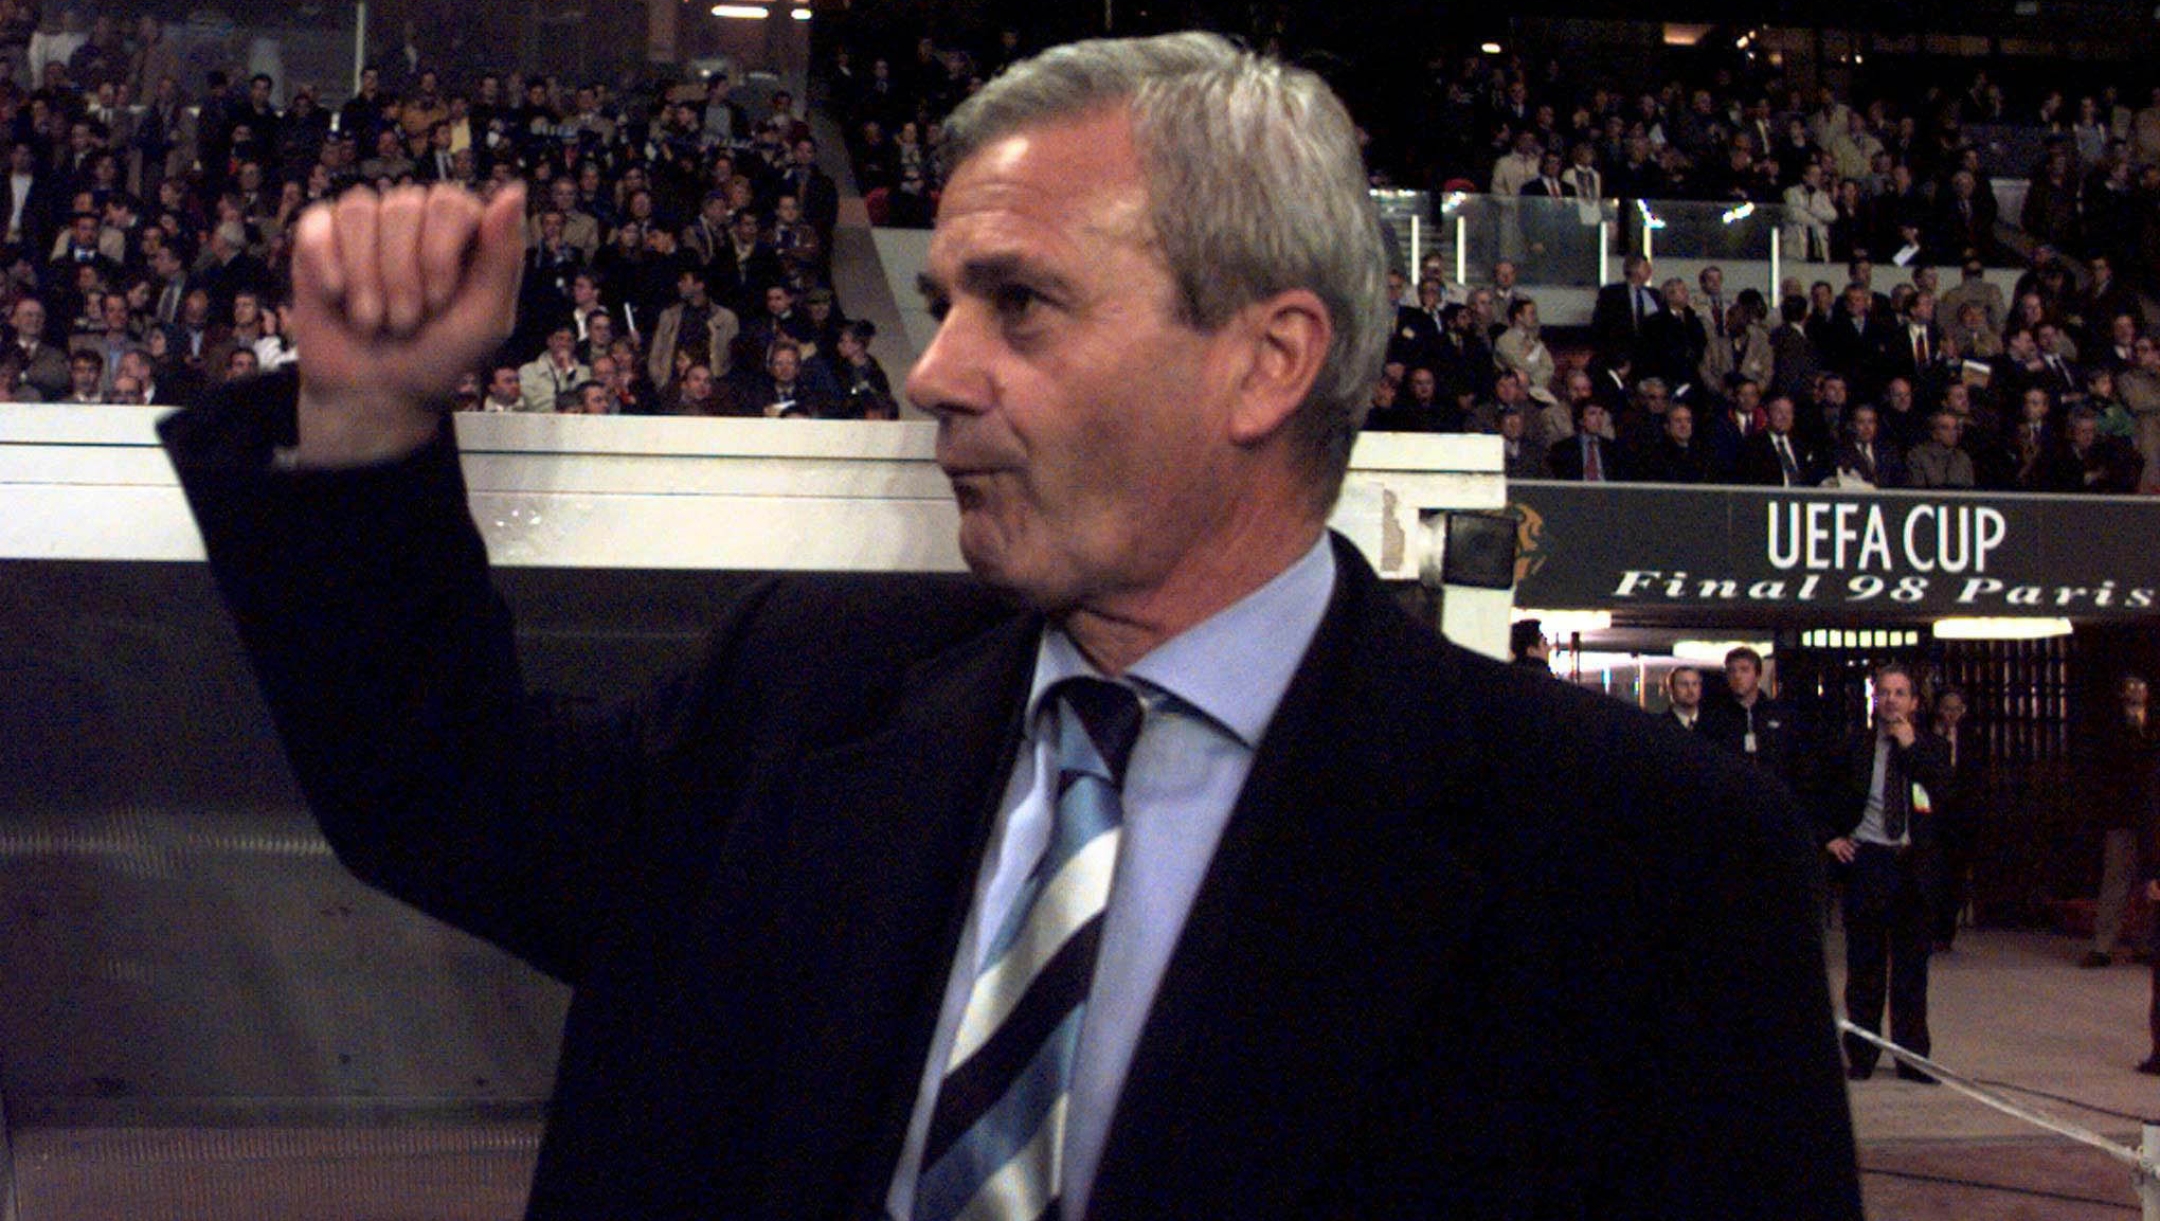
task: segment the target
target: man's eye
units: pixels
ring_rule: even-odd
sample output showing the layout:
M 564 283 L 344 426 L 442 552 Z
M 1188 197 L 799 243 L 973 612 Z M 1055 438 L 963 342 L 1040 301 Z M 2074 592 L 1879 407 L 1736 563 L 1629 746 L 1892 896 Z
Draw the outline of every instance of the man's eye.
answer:
M 925 308 L 935 322 L 942 323 L 950 312 L 951 304 L 949 298 L 939 297 L 930 297 L 925 299 Z
M 1004 285 L 995 290 L 992 299 L 999 314 L 1009 319 L 1017 319 L 1025 316 L 1041 299 L 1035 291 L 1023 285 Z

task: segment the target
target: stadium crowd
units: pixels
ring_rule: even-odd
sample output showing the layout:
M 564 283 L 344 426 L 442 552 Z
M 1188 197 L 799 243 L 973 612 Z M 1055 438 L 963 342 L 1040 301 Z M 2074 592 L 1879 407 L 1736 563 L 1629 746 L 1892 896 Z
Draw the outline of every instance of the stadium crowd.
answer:
M 780 91 L 754 116 L 736 101 L 726 72 L 693 84 L 654 82 L 637 95 L 489 71 L 451 88 L 424 59 L 365 71 L 358 92 L 333 111 L 303 84 L 278 108 L 276 80 L 209 72 L 200 93 L 186 93 L 159 22 L 144 16 L 128 30 L 101 16 L 71 54 L 41 60 L 34 89 L 0 77 L 0 131 L 6 134 L 4 266 L 0 310 L 8 329 L 0 386 L 9 400 L 181 404 L 213 383 L 293 361 L 284 333 L 292 224 L 305 207 L 356 185 L 453 182 L 490 194 L 517 180 L 528 187 L 530 244 L 515 333 L 459 393 L 459 408 L 501 411 L 894 418 L 890 380 L 870 350 L 876 328 L 848 317 L 828 278 L 840 196 L 794 97 Z
M 2071 103 L 2049 91 L 2029 116 L 2007 111 L 2002 88 L 1980 72 L 1967 90 L 1860 100 L 1725 69 L 1638 95 L 1566 78 L 1556 59 L 1543 69 L 1475 55 L 1436 91 L 1436 122 L 1397 167 L 1411 182 L 1539 199 L 1701 199 L 1780 206 L 1783 247 L 1805 275 L 1786 278 L 1774 303 L 1757 290 L 1727 292 L 1722 268 L 1660 281 L 1648 259 L 1627 258 L 1624 281 L 1600 290 L 1586 349 L 1574 360 L 1555 352 L 1515 261 L 1501 260 L 1473 285 L 1452 285 L 1432 257 L 1398 290 L 1396 338 L 1374 400 L 1373 428 L 1500 433 L 1513 477 L 2117 493 L 2154 490 L 2160 477 L 2160 366 L 2145 298 L 2160 264 L 2160 89 L 2145 110 L 2131 110 L 2109 86 Z M 1968 123 L 2021 122 L 2045 138 L 2016 227 L 2007 225 Z M 2014 258 L 2030 265 L 2007 297 L 1985 272 Z
M 1808 278 L 1788 280 L 1777 302 L 1725 289 L 1720 271 L 1660 283 L 1641 258 L 1601 291 L 1585 361 L 1542 334 L 1536 304 L 1506 261 L 1471 286 L 1448 284 L 1436 259 L 1400 281 L 1397 338 L 1374 399 L 1373 428 L 1496 432 L 1518 477 L 2111 491 L 2148 490 L 2160 475 L 2160 365 L 2141 298 L 2160 249 L 2160 104 L 2133 112 L 2108 88 L 2072 103 L 2050 94 L 2031 119 L 2055 133 L 2015 232 L 1997 221 L 1993 190 L 1961 125 L 2006 118 L 2002 91 L 1980 75 L 1969 90 L 1910 104 L 1803 94 L 1776 77 L 1725 70 L 1635 96 L 1517 58 L 1473 56 L 1438 83 L 1422 140 L 1374 153 L 1376 181 L 1475 182 L 1518 195 L 1740 199 L 1781 203 Z M 211 73 L 191 91 L 156 19 L 102 18 L 58 45 L 29 5 L 0 3 L 0 63 L 25 40 L 46 39 L 29 84 L 0 77 L 0 130 L 8 137 L 0 390 L 14 400 L 180 403 L 214 382 L 291 362 L 283 331 L 290 227 L 302 208 L 352 186 L 456 181 L 483 192 L 528 185 L 530 247 L 516 331 L 489 368 L 475 370 L 457 404 L 473 410 L 892 418 L 898 409 L 868 322 L 850 321 L 830 277 L 840 195 L 795 98 L 782 91 L 748 114 L 727 74 L 624 90 L 472 68 L 446 80 L 424 55 L 393 55 L 334 109 L 302 84 L 278 107 L 279 82 Z M 836 48 L 822 71 L 825 99 L 874 222 L 927 226 L 936 208 L 938 121 L 959 99 L 1027 49 L 1011 29 L 972 49 L 921 37 L 908 56 Z M 2032 267 L 2007 299 L 1982 270 L 2030 242 Z M 1959 284 L 1937 283 L 1939 261 L 1965 264 Z

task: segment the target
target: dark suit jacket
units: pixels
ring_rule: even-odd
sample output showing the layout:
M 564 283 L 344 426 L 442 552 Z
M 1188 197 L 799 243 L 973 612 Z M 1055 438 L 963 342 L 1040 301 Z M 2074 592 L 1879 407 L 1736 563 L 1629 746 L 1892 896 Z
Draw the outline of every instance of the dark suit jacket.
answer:
M 1752 722 L 1756 736 L 1755 762 L 1788 784 L 1795 783 L 1794 766 L 1801 753 L 1803 743 L 1797 719 L 1788 706 L 1766 696 L 1760 696 L 1754 706 Z M 1736 753 L 1745 754 L 1745 738 L 1750 722 L 1748 714 L 1730 694 L 1703 703 L 1703 732 L 1708 739 Z
M 163 428 L 302 788 L 343 860 L 364 878 L 535 963 L 574 987 L 556 1094 L 529 1208 L 532 1217 L 868 1217 L 882 1208 L 987 836 L 1014 758 L 1041 625 L 961 579 L 891 576 L 780 579 L 758 586 L 718 624 L 701 666 L 650 705 L 596 710 L 524 693 L 448 437 L 399 464 L 347 472 L 269 473 L 270 445 L 287 432 L 294 379 L 276 374 Z M 1808 838 L 1794 810 L 1717 754 L 1608 699 L 1470 656 L 1404 615 L 1347 543 L 1336 543 L 1342 574 L 1324 621 L 1263 741 L 1138 1042 L 1094 1186 L 1090 1217 L 1859 1217 L 1854 1155 L 1831 1027 Z
M 52 170 L 40 168 L 32 177 L 21 219 L 23 238 L 17 252 L 26 256 L 34 263 L 43 262 L 48 254 L 63 211 L 67 205 L 62 177 Z M 15 205 L 12 176 L 0 170 L 0 226 L 12 214 Z
M 1744 485 L 1775 487 L 1785 486 L 1782 464 L 1771 440 L 1771 434 L 1766 430 L 1746 437 L 1738 446 L 1734 479 Z M 1819 452 L 1807 444 L 1805 439 L 1796 433 L 1788 435 L 1799 477 L 1792 486 L 1811 487 L 1819 485 L 1826 474 Z
M 1781 325 L 1771 332 L 1773 356 L 1773 371 L 1770 386 L 1765 388 L 1765 398 L 1777 395 L 1792 397 L 1797 401 L 1805 395 L 1812 377 L 1822 366 L 1806 328 Z
M 1591 326 L 1593 343 L 1598 355 L 1603 356 L 1625 353 L 1631 356 L 1637 352 L 1638 333 L 1632 296 L 1635 287 L 1624 281 L 1600 287 L 1595 301 Z M 1644 324 L 1661 311 L 1661 307 L 1645 311 Z M 1636 371 L 1639 377 L 1644 371 L 1639 366 Z
M 1579 434 L 1553 443 L 1548 450 L 1547 465 L 1551 478 L 1564 481 L 1584 481 L 1586 464 L 1584 450 Z M 1605 481 L 1617 481 L 1630 477 L 1623 469 L 1619 447 L 1612 441 L 1600 436 L 1591 436 L 1590 441 L 1598 451 L 1601 470 Z
M 1386 350 L 1386 359 L 1390 362 L 1401 362 L 1407 369 L 1421 367 L 1437 369 L 1439 355 L 1438 348 L 1442 341 L 1437 323 L 1432 316 L 1415 307 L 1397 307 L 1395 325 Z
M 1699 315 L 1691 307 L 1684 313 L 1663 311 L 1645 318 L 1636 353 L 1635 377 L 1656 376 L 1666 381 L 1669 391 L 1677 395 L 1684 388 L 1699 382 L 1698 368 L 1708 343 L 1708 333 Z M 1688 396 L 1691 403 L 1703 397 L 1697 392 Z
M 1851 469 L 1876 488 L 1897 488 L 1905 485 L 1906 473 L 1902 457 L 1894 443 L 1879 438 L 1872 446 L 1873 462 L 1866 461 L 1856 442 L 1848 442 L 1839 446 L 1831 462 L 1831 474 Z
M 1829 781 L 1833 784 L 1822 807 L 1826 839 L 1853 835 L 1863 819 L 1873 772 L 1876 732 L 1869 727 L 1847 736 Z M 1952 781 L 1947 743 L 1926 729 L 1917 727 L 1913 746 L 1892 748 L 1902 759 L 1909 779 L 1927 789 L 1931 798 L 1951 793 Z M 1940 822 L 1933 811 L 1924 812 L 1914 807 L 1908 828 L 1914 849 L 1928 854 L 1939 845 Z

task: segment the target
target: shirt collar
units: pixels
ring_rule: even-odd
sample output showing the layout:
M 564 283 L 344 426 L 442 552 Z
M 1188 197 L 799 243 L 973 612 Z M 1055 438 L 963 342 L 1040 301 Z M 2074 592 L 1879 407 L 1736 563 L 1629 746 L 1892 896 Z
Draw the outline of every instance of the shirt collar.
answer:
M 1315 546 L 1291 566 L 1242 599 L 1152 650 L 1127 671 L 1144 689 L 1165 692 L 1194 707 L 1251 750 L 1259 743 L 1326 611 L 1335 584 L 1336 568 L 1330 537 L 1324 533 Z M 1028 706 L 1027 724 L 1034 733 L 1047 691 L 1060 680 L 1080 675 L 1101 676 L 1063 629 L 1051 626 L 1042 634 Z

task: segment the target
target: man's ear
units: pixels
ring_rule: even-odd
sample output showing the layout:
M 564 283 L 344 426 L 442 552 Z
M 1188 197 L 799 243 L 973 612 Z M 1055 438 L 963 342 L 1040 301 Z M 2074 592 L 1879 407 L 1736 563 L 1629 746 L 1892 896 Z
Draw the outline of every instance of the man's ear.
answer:
M 1258 444 L 1277 433 L 1304 402 L 1320 372 L 1332 344 L 1334 327 L 1324 304 L 1311 289 L 1291 289 L 1246 307 L 1234 324 L 1246 338 L 1241 350 L 1247 361 L 1231 423 L 1231 439 L 1240 444 Z

